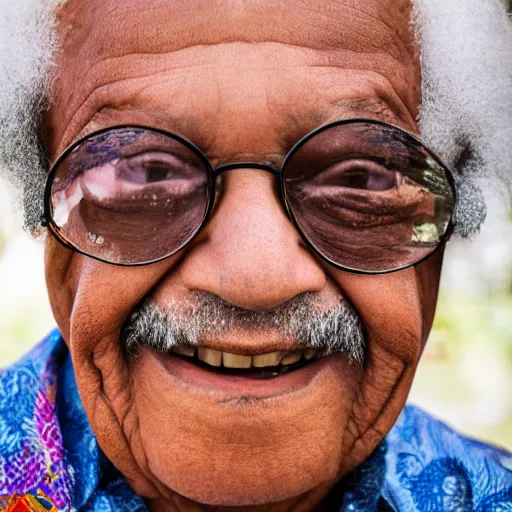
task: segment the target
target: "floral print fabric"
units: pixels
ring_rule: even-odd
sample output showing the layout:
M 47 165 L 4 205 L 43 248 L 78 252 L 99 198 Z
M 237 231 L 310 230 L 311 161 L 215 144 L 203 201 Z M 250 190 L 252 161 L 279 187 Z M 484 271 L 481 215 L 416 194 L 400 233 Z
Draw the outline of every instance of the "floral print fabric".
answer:
M 15 493 L 23 495 L 34 489 L 41 489 L 46 495 L 51 497 L 57 508 L 64 509 L 70 505 L 73 486 L 73 474 L 66 469 L 61 434 L 55 409 L 57 382 L 58 351 L 48 357 L 54 347 L 57 347 L 60 337 L 58 333 L 54 333 L 35 349 L 31 354 L 0 374 L 0 495 L 9 496 Z

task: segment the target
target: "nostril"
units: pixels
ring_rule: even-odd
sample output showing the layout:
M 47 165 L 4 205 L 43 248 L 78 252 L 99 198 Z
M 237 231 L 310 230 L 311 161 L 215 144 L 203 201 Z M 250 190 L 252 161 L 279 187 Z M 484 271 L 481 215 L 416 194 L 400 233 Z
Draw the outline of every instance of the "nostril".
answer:
M 247 245 L 249 241 L 239 242 L 212 232 L 205 242 L 193 248 L 183 259 L 179 269 L 180 280 L 187 289 L 206 292 L 216 295 L 234 306 L 248 310 L 272 309 L 292 299 L 296 296 L 308 292 L 320 292 L 325 288 L 327 281 L 326 273 L 315 257 L 301 246 L 298 238 L 294 238 L 292 243 L 274 243 L 269 239 L 258 245 Z
M 264 279 L 248 283 L 244 283 L 239 287 L 239 283 L 225 284 L 219 288 L 220 297 L 227 302 L 241 309 L 250 311 L 274 309 L 288 302 L 298 295 L 311 290 L 301 290 L 300 292 L 298 287 L 290 285 L 286 283 L 270 284 Z
M 298 295 L 309 292 L 320 292 L 325 288 L 327 280 L 326 274 L 323 269 L 310 254 L 301 248 L 297 244 L 293 251 L 283 246 L 282 251 L 277 252 L 271 248 L 263 246 L 256 250 L 249 256 L 239 258 L 234 253 L 217 257 L 216 262 L 211 266 L 208 277 L 209 287 L 200 289 L 217 295 L 227 302 L 237 307 L 248 310 L 272 309 L 289 301 Z M 204 274 L 201 279 L 203 286 L 207 283 Z M 200 282 L 196 279 L 195 286 L 201 286 Z

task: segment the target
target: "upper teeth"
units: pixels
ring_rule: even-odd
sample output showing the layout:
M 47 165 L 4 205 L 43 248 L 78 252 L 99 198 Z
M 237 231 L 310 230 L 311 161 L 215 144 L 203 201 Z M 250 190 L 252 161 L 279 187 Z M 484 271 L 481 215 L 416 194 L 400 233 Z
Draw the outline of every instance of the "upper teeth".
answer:
M 281 365 L 285 366 L 293 364 L 299 361 L 303 357 L 306 361 L 321 356 L 319 349 L 309 349 L 305 351 L 287 352 L 274 352 L 252 356 L 239 355 L 215 350 L 207 347 L 199 347 L 197 348 L 189 346 L 175 346 L 172 351 L 191 358 L 196 357 L 205 363 L 215 367 L 221 367 L 243 369 L 256 368 L 275 367 Z

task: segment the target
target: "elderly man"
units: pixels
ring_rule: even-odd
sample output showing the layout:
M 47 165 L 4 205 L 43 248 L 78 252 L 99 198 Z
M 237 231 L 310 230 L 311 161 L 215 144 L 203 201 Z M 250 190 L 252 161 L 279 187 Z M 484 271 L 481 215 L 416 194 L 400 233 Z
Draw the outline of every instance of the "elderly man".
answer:
M 62 510 L 151 511 L 231 509 L 241 510 L 496 511 L 512 508 L 512 459 L 507 453 L 460 436 L 416 408 L 404 406 L 434 315 L 444 245 L 452 233 L 465 236 L 477 231 L 486 214 L 480 182 L 506 178 L 510 160 L 512 32 L 500 3 L 493 0 L 389 0 L 311 1 L 221 0 L 215 1 L 69 0 L 63 3 L 21 0 L 3 3 L 0 109 L 1 164 L 20 189 L 28 228 L 45 236 L 47 287 L 58 329 L 0 377 L 0 493 Z

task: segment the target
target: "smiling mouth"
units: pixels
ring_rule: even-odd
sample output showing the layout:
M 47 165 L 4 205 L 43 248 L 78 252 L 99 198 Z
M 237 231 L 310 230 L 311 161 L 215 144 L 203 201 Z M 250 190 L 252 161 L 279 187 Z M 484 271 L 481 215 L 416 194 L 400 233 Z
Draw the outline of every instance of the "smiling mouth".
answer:
M 240 376 L 255 379 L 272 379 L 303 368 L 313 363 L 325 354 L 316 348 L 292 352 L 274 352 L 256 355 L 240 355 L 216 350 L 206 347 L 177 346 L 172 349 L 169 354 L 205 369 L 219 374 Z

